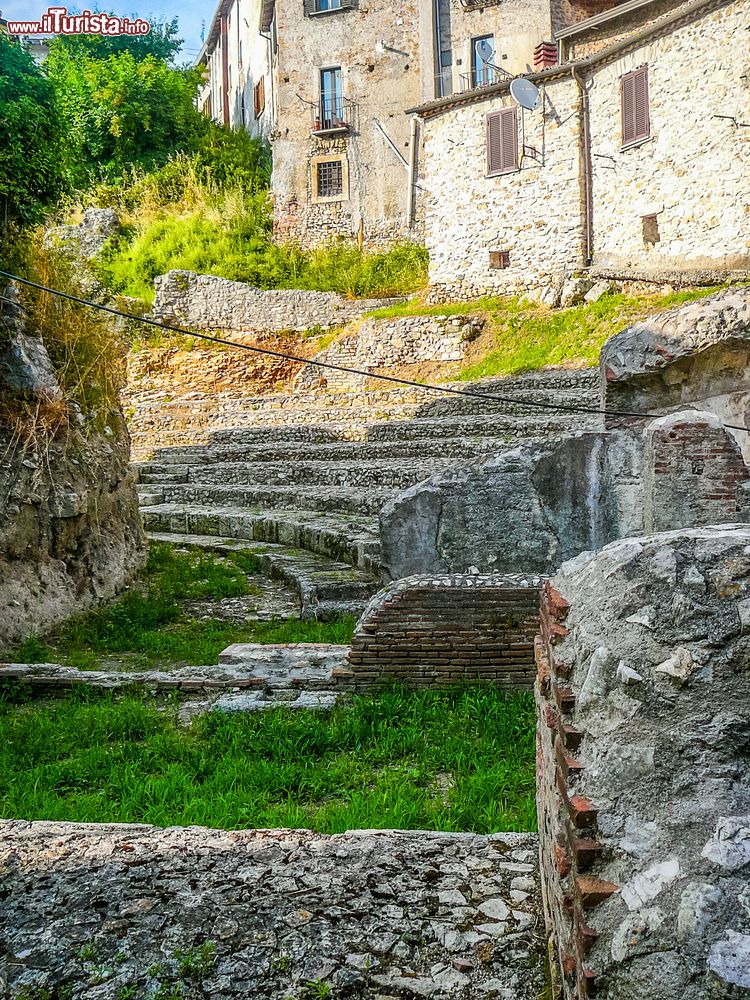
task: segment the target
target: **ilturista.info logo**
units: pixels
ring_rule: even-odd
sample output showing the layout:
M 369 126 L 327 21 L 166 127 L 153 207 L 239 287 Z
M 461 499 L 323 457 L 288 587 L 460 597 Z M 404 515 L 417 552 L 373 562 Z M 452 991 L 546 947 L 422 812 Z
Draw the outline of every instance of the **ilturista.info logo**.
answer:
M 148 35 L 151 30 L 151 23 L 141 18 L 133 19 L 110 14 L 86 10 L 79 14 L 68 14 L 67 7 L 50 7 L 37 21 L 7 21 L 7 31 L 11 34 L 25 35 L 44 34 L 88 34 L 114 36 L 119 35 Z

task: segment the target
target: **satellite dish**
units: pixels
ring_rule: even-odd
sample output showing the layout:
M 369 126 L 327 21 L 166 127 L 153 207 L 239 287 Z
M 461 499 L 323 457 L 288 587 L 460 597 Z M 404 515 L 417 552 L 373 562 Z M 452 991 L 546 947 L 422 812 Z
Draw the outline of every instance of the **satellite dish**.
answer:
M 532 83 L 523 77 L 515 77 L 510 84 L 510 94 L 513 100 L 522 108 L 528 110 L 535 110 L 539 108 L 541 104 L 541 95 L 539 89 Z

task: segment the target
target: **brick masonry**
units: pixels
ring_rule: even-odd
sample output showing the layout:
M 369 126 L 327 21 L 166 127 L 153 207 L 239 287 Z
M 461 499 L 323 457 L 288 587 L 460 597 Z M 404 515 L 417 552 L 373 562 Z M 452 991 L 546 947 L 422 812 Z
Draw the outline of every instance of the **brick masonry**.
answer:
M 506 690 L 531 689 L 534 674 L 533 645 L 538 626 L 539 590 L 542 578 L 517 575 L 449 575 L 445 576 L 417 576 L 400 580 L 381 591 L 372 599 L 357 626 L 349 657 L 350 685 L 358 691 L 390 678 L 398 679 L 414 688 L 444 686 L 463 680 L 491 682 Z
M 581 1000 L 594 995 L 611 1000 L 699 1000 L 746 996 L 750 975 L 750 913 L 746 907 L 750 853 L 750 798 L 746 747 L 749 718 L 746 690 L 750 529 L 741 525 L 685 529 L 615 542 L 599 552 L 568 562 L 544 588 L 541 600 L 541 633 L 537 643 L 537 793 L 545 914 L 551 934 L 558 992 L 564 1000 Z

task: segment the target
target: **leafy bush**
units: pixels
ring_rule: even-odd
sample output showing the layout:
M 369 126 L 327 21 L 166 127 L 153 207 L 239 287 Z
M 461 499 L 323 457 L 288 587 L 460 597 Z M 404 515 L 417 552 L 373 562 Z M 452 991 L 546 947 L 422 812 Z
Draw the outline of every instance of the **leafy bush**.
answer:
M 52 85 L 19 43 L 0 33 L 0 229 L 10 221 L 16 220 L 25 223 L 35 220 L 44 208 L 56 200 L 63 190 L 64 178 L 61 165 L 62 125 Z

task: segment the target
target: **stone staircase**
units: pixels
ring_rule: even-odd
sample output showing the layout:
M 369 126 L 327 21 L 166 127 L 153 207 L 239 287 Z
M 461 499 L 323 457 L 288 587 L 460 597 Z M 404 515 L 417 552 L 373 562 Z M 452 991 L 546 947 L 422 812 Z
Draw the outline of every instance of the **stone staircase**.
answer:
M 450 465 L 491 454 L 524 439 L 568 433 L 598 426 L 598 416 L 538 409 L 527 402 L 598 406 L 598 381 L 596 370 L 556 370 L 471 384 L 471 388 L 510 397 L 505 402 L 447 395 L 442 398 L 418 389 L 342 393 L 306 393 L 216 402 L 212 417 L 206 399 L 190 411 L 195 419 L 179 429 L 166 423 L 177 444 L 157 450 L 152 459 L 137 465 L 144 527 L 154 537 L 204 547 L 239 546 L 257 552 L 267 573 L 290 583 L 299 594 L 301 616 L 325 619 L 344 613 L 358 614 L 381 583 L 379 559 L 379 511 L 388 500 Z M 205 417 L 211 436 L 199 443 L 184 444 L 202 435 Z

